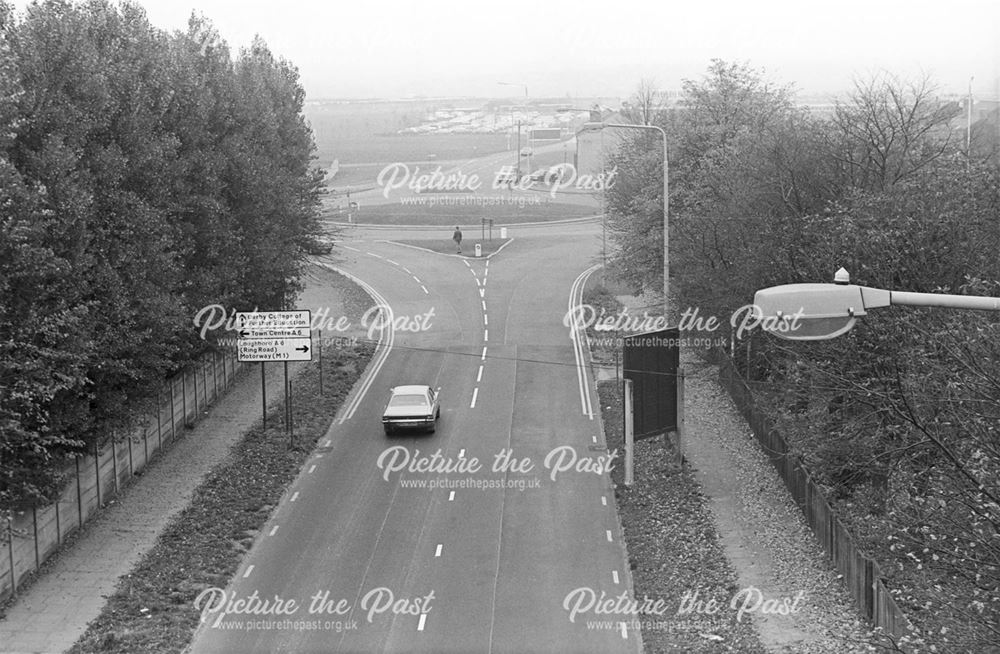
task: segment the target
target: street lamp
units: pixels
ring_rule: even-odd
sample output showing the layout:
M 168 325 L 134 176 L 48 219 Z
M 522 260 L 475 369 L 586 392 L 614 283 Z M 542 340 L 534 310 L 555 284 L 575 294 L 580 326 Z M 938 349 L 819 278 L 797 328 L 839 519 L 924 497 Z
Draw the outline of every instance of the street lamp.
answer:
M 655 125 L 608 123 L 602 123 L 602 128 L 618 128 L 648 130 L 656 131 L 660 134 L 663 144 L 663 173 L 662 178 L 663 212 L 663 307 L 665 320 L 670 324 L 669 279 L 669 248 L 668 209 L 669 205 L 668 190 L 668 166 L 667 137 L 665 131 L 660 127 Z
M 650 130 L 658 132 L 662 139 L 663 145 L 663 177 L 662 181 L 663 205 L 663 299 L 664 318 L 669 324 L 670 318 L 669 295 L 669 228 L 668 211 L 669 207 L 668 184 L 668 164 L 667 137 L 665 131 L 660 127 L 655 125 L 590 122 L 585 124 L 581 130 L 612 128 Z M 579 109 L 570 107 L 557 109 L 559 112 L 576 111 L 590 111 L 593 117 L 593 109 Z
M 528 89 L 527 85 L 519 83 L 513 83 L 501 81 L 497 84 L 507 86 L 516 86 L 523 87 L 524 91 L 525 102 L 527 103 L 528 93 Z
M 519 182 L 521 178 L 520 173 L 521 146 L 520 131 L 520 121 L 517 122 L 517 141 L 515 155 L 515 177 L 517 182 Z M 524 87 L 525 107 L 527 107 L 528 91 L 527 85 L 519 83 L 514 83 L 499 81 L 497 85 Z M 513 110 L 511 113 L 512 129 L 513 127 Z M 530 154 L 529 156 L 528 165 L 530 174 Z
M 844 334 L 854 326 L 858 317 L 866 315 L 870 309 L 896 305 L 1000 311 L 1000 298 L 991 297 L 893 291 L 849 284 L 849 274 L 842 268 L 835 273 L 834 284 L 810 283 L 782 285 L 759 290 L 755 293 L 753 318 L 764 330 L 789 340 L 828 340 Z

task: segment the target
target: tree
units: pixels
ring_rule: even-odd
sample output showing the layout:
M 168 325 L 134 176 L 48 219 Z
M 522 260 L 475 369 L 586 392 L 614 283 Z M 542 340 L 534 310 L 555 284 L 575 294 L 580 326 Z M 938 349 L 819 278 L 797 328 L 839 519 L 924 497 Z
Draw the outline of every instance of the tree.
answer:
M 947 123 L 961 111 L 958 104 L 938 101 L 934 85 L 927 76 L 906 82 L 884 72 L 867 80 L 856 80 L 855 89 L 846 103 L 837 103 L 834 119 L 835 129 L 830 146 L 834 160 L 838 163 L 842 185 L 865 190 L 883 190 L 905 179 L 949 152 L 957 145 Z

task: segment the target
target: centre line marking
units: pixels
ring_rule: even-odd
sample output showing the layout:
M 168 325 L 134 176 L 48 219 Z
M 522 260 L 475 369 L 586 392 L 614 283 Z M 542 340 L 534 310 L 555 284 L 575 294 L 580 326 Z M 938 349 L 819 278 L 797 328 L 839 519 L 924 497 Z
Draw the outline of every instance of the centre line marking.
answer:
M 469 264 L 468 260 L 464 259 L 463 258 L 463 263 L 468 267 L 471 269 L 471 265 Z
M 294 492 L 290 499 L 291 502 L 295 502 L 299 495 L 299 492 L 297 491 L 295 492 Z
M 484 341 L 488 341 L 488 329 L 485 329 L 484 332 Z
M 356 248 L 350 246 L 344 245 L 342 245 L 343 248 L 357 252 L 360 252 L 360 250 Z
M 243 578 L 248 578 L 249 576 L 252 572 L 254 568 L 254 564 L 250 564 L 243 575 Z
M 483 367 L 482 363 L 479 367 L 477 377 L 477 383 L 482 381 L 481 380 L 483 372 Z
M 610 530 L 606 530 L 606 537 L 608 541 L 609 542 L 613 542 L 612 532 Z
M 368 254 L 379 259 L 385 259 L 382 256 L 371 252 L 366 252 L 366 254 Z
M 612 573 L 613 580 L 614 584 L 618 585 L 620 582 L 619 578 L 619 574 L 617 570 L 613 570 Z
M 423 631 L 427 615 L 426 613 L 422 613 L 420 616 L 418 624 L 418 631 Z
M 270 532 L 269 535 L 272 536 L 276 533 L 279 527 L 278 525 L 275 525 Z
M 476 402 L 478 395 L 478 387 L 475 387 L 471 402 L 470 408 L 475 408 Z
M 485 297 L 485 289 L 480 288 L 480 293 L 481 297 Z
M 465 456 L 465 450 L 464 448 L 460 450 L 459 454 L 459 458 L 464 458 Z
M 485 300 L 482 300 L 482 307 L 484 312 L 487 310 Z
M 317 465 L 313 464 L 308 471 L 308 475 L 309 474 L 313 473 Z
M 421 285 L 422 290 L 426 293 L 424 294 L 429 294 L 429 292 L 425 286 L 423 285 Z
M 449 500 L 447 501 L 453 501 L 455 496 L 455 492 L 456 491 L 452 490 L 449 495 Z
M 333 442 L 329 439 L 327 439 L 324 444 L 325 447 L 330 447 L 332 443 Z
M 395 261 L 390 259 L 386 259 L 387 262 L 393 265 L 395 265 L 399 266 L 401 264 L 399 264 Z
M 435 557 L 440 557 L 442 549 L 442 544 L 438 544 L 436 548 L 435 555 Z
M 486 356 L 487 348 L 488 347 L 484 346 L 482 351 L 481 360 L 485 360 Z
M 602 504 L 603 506 L 607 506 L 607 500 L 606 496 L 602 496 L 601 499 Z
M 488 325 L 488 314 L 484 313 L 484 325 Z
M 421 280 L 417 277 L 414 275 L 413 277 L 415 281 L 419 284 L 422 284 Z
M 412 275 L 413 273 L 405 266 L 401 266 L 402 270 L 403 270 L 407 273 Z

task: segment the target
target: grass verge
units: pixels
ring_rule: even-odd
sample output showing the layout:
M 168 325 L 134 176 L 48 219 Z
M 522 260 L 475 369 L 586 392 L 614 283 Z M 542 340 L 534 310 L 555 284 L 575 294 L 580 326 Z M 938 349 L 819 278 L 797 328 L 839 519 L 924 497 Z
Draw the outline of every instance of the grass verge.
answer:
M 612 469 L 612 478 L 616 486 L 616 500 L 625 535 L 632 572 L 635 600 L 663 600 L 665 608 L 663 614 L 639 615 L 645 652 L 734 652 L 749 653 L 766 652 L 750 620 L 736 620 L 737 612 L 730 610 L 729 601 L 739 589 L 735 572 L 725 557 L 708 505 L 690 469 L 677 464 L 675 455 L 660 438 L 638 441 L 635 445 L 635 482 L 631 488 L 624 487 L 624 465 Z M 624 452 L 620 386 L 614 380 L 598 384 L 608 449 Z M 718 603 L 713 612 L 708 600 Z
M 189 642 L 200 620 L 193 602 L 200 591 L 211 586 L 225 587 L 288 485 L 293 479 L 369 362 L 375 346 L 363 342 L 357 346 L 323 351 L 324 395 L 319 396 L 317 360 L 296 376 L 293 396 L 295 447 L 291 447 L 282 422 L 283 408 L 276 406 L 268 414 L 268 429 L 255 425 L 232 450 L 231 455 L 211 472 L 194 493 L 191 503 L 167 527 L 156 543 L 131 573 L 122 578 L 99 616 L 69 652 L 73 654 L 155 652 L 181 652 Z

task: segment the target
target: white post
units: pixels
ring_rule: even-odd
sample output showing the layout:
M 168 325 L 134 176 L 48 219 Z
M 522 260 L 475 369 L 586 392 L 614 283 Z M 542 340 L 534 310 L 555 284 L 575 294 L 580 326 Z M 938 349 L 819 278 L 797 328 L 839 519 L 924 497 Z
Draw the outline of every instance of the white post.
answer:
M 685 375 L 683 367 L 678 367 L 677 374 L 676 408 L 677 446 L 677 460 L 678 464 L 682 464 L 683 460 L 683 445 L 686 436 L 684 404 L 685 388 Z
M 629 487 L 633 485 L 634 481 L 634 461 L 633 457 L 634 439 L 633 391 L 633 383 L 631 379 L 624 379 L 624 430 L 625 452 L 625 485 Z

